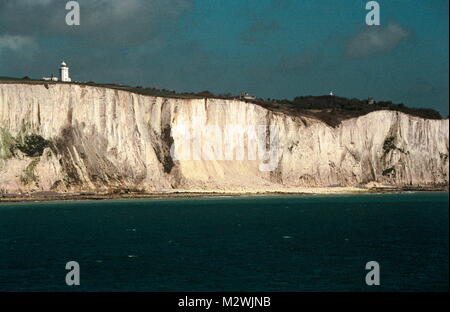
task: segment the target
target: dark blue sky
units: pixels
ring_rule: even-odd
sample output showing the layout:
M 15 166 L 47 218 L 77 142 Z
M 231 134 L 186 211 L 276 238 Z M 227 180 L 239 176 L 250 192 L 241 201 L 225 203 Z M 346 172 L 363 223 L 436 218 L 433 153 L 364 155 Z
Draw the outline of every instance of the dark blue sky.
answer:
M 111 0 L 79 0 L 81 8 L 81 25 L 73 28 L 65 24 L 65 0 L 0 0 L 0 76 L 30 76 L 37 78 L 57 73 L 58 64 L 64 59 L 70 65 L 72 78 L 78 81 L 114 82 L 132 85 L 150 86 L 180 91 L 211 91 L 215 93 L 236 93 L 247 91 L 263 98 L 291 98 L 298 95 L 316 95 L 327 94 L 331 91 L 338 95 L 362 98 L 372 96 L 377 100 L 389 100 L 411 106 L 436 108 L 447 117 L 449 96 L 448 88 L 449 76 L 448 47 L 449 43 L 448 0 L 380 0 L 381 12 L 381 26 L 365 26 L 366 1 L 356 0 Z

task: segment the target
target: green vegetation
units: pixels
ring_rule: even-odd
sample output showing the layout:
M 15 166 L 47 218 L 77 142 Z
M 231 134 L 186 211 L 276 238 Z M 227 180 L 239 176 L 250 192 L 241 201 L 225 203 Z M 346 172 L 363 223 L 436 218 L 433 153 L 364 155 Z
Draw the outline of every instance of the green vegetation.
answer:
M 374 111 L 384 110 L 399 111 L 414 116 L 430 119 L 443 119 L 439 112 L 433 109 L 413 108 L 406 107 L 404 104 L 395 104 L 389 101 L 380 101 L 369 104 L 368 100 L 350 99 L 342 97 L 325 95 L 327 96 L 302 96 L 296 97 L 292 100 L 258 99 L 245 101 L 259 105 L 273 111 L 278 111 L 295 116 L 307 116 L 319 119 L 334 127 L 339 125 L 344 120 L 364 115 Z M 230 94 L 216 95 L 208 91 L 204 91 L 196 93 L 176 93 L 178 92 L 162 89 L 124 86 L 112 84 L 100 84 L 90 83 L 87 85 L 104 87 L 131 92 L 144 95 L 174 98 L 195 99 L 205 98 L 218 99 L 238 99 L 240 96 L 234 96 Z
M 0 76 L 0 81 L 3 80 L 7 81 L 10 80 L 19 80 L 19 78 L 10 77 Z
M 198 99 L 206 97 L 200 94 L 202 93 L 178 93 L 175 91 L 170 90 L 147 87 L 138 86 L 134 87 L 130 86 L 126 86 L 115 84 L 100 84 L 92 82 L 85 83 L 85 85 L 96 87 L 103 87 L 117 90 L 126 91 L 138 94 L 152 96 L 172 98 L 194 99 L 196 98 Z M 215 96 L 211 94 L 211 98 Z
M 396 150 L 402 153 L 406 154 L 410 153 L 408 151 L 395 145 L 396 138 L 394 136 L 390 136 L 386 138 L 383 144 L 384 155 L 385 155 L 391 151 L 394 150 Z
M 395 104 L 389 101 L 382 101 L 369 104 L 367 100 L 353 99 L 349 99 L 341 97 L 326 95 L 328 96 L 303 96 L 294 98 L 294 100 L 263 100 L 259 99 L 252 102 L 275 111 L 279 111 L 296 116 L 310 116 L 321 120 L 334 127 L 338 125 L 343 120 L 360 116 L 376 111 L 383 110 L 388 110 L 402 112 L 414 116 L 430 119 L 442 119 L 440 113 L 433 109 L 411 108 L 407 107 L 403 104 Z
M 2 128 L 0 128 L 0 159 L 7 159 L 12 157 L 13 155 L 13 150 L 15 147 L 16 142 L 13 136 L 6 130 Z
M 388 152 L 397 148 L 395 145 L 395 137 L 391 136 L 386 138 L 383 144 L 383 149 L 385 153 L 389 153 Z
M 392 174 L 395 174 L 395 169 L 396 168 L 393 167 L 383 170 L 382 175 L 385 176 Z
M 42 136 L 34 134 L 30 134 L 32 135 L 26 135 L 23 139 L 23 143 L 20 144 L 20 143 L 16 145 L 17 148 L 25 154 L 30 157 L 32 157 L 41 156 L 45 148 L 50 147 L 50 142 L 44 139 Z
M 42 155 L 45 148 L 51 147 L 51 141 L 45 140 L 42 136 L 34 134 L 26 135 L 24 136 L 18 135 L 18 138 L 14 138 L 6 129 L 0 128 L 0 159 L 7 159 L 13 157 L 16 149 L 20 150 L 22 152 L 29 157 L 37 157 Z
M 35 169 L 40 160 L 40 158 L 36 158 L 31 161 L 31 162 L 26 168 L 24 171 L 24 173 L 20 178 L 21 183 L 25 185 L 29 184 L 33 182 L 38 182 L 38 180 L 39 180 L 34 171 L 35 171 Z

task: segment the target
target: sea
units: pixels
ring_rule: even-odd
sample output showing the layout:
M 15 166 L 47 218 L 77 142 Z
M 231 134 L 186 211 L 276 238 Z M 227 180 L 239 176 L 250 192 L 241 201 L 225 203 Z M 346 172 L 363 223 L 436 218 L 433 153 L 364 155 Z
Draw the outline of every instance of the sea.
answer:
M 449 291 L 449 213 L 447 192 L 415 192 L 392 194 L 251 196 L 160 199 L 140 199 L 0 203 L 0 292 L 55 292 L 101 291 L 129 292 L 232 291 L 308 292 L 437 291 Z M 374 261 L 378 264 L 378 284 L 368 285 L 365 278 L 374 272 L 367 264 Z M 73 277 L 74 271 L 79 275 L 79 285 L 67 285 L 67 277 Z M 74 260 L 79 268 L 65 265 Z

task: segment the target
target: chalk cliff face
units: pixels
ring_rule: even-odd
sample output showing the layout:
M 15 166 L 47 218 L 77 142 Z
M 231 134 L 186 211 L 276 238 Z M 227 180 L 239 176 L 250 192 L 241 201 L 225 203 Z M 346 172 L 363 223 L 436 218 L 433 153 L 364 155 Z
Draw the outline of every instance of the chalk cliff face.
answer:
M 276 190 L 308 186 L 353 186 L 376 182 L 389 185 L 412 185 L 419 186 L 449 184 L 449 120 L 427 120 L 392 111 L 380 111 L 344 121 L 335 129 L 318 120 L 304 117 L 295 117 L 270 111 L 257 105 L 236 100 L 204 99 L 171 99 L 139 95 L 123 91 L 70 84 L 8 84 L 0 84 L 0 192 L 51 191 L 110 191 L 121 189 L 153 191 L 174 189 L 189 190 L 234 191 Z M 270 153 L 261 153 L 270 148 Z

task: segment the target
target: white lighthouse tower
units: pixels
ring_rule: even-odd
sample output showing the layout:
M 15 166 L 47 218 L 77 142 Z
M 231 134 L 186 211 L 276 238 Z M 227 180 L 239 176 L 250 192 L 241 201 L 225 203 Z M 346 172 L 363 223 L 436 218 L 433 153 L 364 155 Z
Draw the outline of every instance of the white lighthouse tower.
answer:
M 69 76 L 69 68 L 65 62 L 64 61 L 61 63 L 60 72 L 60 81 L 65 82 L 70 82 L 71 80 L 71 78 Z

